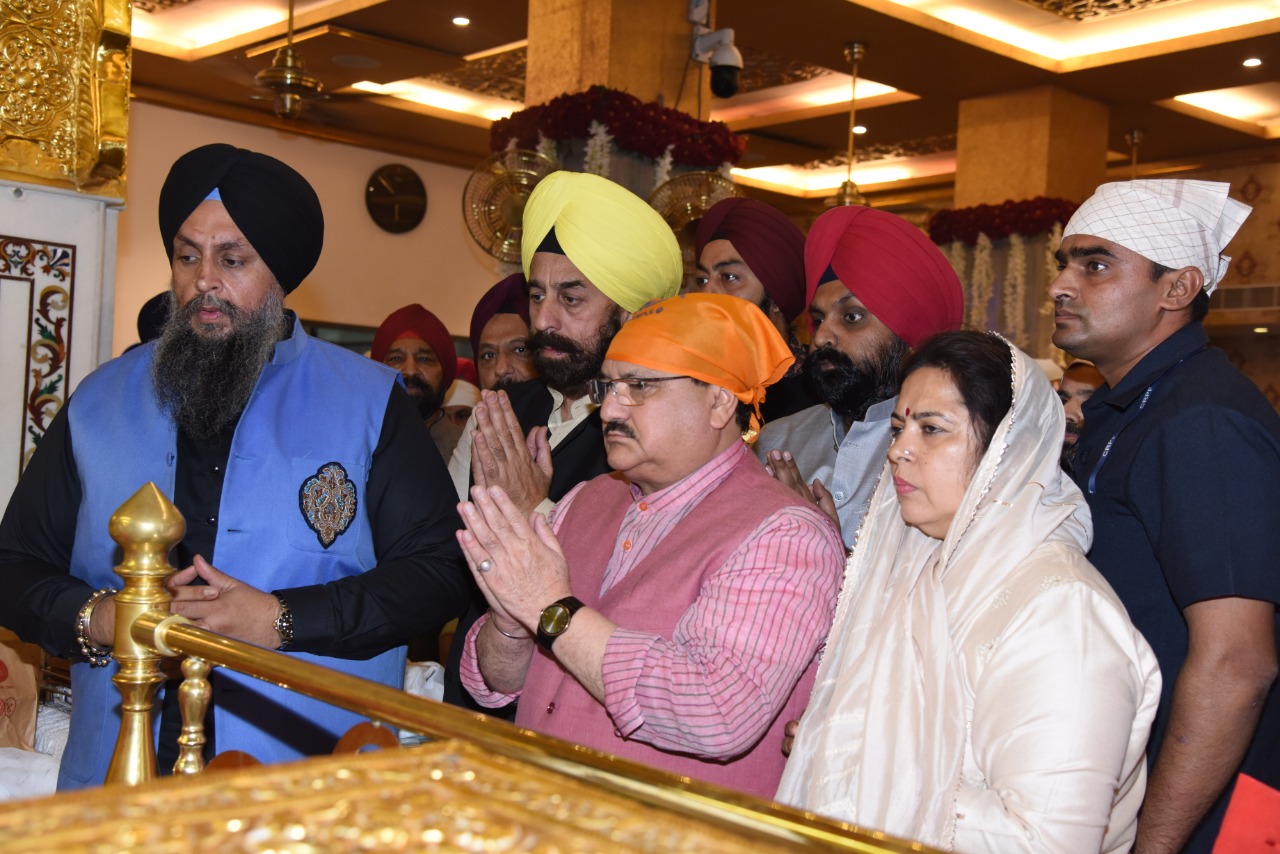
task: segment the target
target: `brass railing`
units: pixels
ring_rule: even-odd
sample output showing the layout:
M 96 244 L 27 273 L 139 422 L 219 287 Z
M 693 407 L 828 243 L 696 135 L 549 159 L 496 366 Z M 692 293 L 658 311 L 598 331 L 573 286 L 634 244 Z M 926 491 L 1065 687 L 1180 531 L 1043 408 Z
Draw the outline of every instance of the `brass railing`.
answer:
M 111 518 L 111 535 L 123 548 L 123 561 L 116 569 L 124 583 L 117 597 L 114 655 L 121 667 L 113 678 L 122 695 L 122 722 L 107 784 L 137 785 L 157 776 L 151 725 L 154 691 L 163 680 L 161 659 L 185 656 L 180 701 L 183 724 L 176 774 L 193 775 L 202 770 L 203 722 L 211 697 L 207 678 L 211 665 L 226 667 L 433 739 L 458 739 L 495 755 L 554 772 L 645 805 L 796 850 L 833 848 L 860 851 L 921 851 L 921 847 L 870 834 L 718 786 L 697 782 L 510 725 L 504 722 L 306 662 L 198 627 L 169 611 L 170 595 L 163 584 L 173 569 L 166 557 L 186 532 L 182 516 L 153 484 L 147 484 L 125 503 Z

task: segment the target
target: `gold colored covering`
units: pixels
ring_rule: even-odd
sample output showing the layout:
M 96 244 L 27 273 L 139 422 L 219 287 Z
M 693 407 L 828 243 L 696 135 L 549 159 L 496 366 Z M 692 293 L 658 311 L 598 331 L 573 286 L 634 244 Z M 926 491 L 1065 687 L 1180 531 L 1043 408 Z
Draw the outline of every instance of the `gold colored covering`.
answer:
M 461 741 L 445 741 L 409 749 L 314 759 L 292 764 L 208 773 L 195 777 L 152 782 L 133 788 L 107 787 L 0 807 L 0 834 L 6 854 L 132 850 L 176 854 L 257 850 L 300 852 L 355 850 L 481 852 L 512 851 L 607 852 L 790 852 L 795 847 L 743 827 L 699 821 L 638 804 L 622 796 L 601 791 L 590 784 L 482 751 Z M 845 850 L 909 851 L 868 842 Z
M 42 2 L 0 1 L 0 91 L 6 93 L 0 115 L 0 177 L 123 198 L 130 69 L 130 8 L 128 0 L 46 0 Z

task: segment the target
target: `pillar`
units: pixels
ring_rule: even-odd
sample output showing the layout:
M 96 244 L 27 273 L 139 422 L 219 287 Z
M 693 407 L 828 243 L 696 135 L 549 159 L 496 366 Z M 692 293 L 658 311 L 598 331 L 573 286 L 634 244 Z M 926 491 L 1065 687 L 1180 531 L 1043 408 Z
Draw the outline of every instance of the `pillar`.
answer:
M 582 91 L 596 84 L 630 93 L 644 101 L 662 100 L 665 105 L 696 116 L 705 120 L 710 112 L 710 96 L 705 90 L 698 99 L 699 65 L 688 61 L 692 45 L 692 26 L 688 20 L 688 0 L 534 0 L 530 0 L 525 104 L 543 104 L 558 95 Z
M 957 142 L 957 163 L 954 206 L 959 208 L 1033 198 L 1039 196 L 1084 201 L 1105 178 L 1109 113 L 1106 106 L 1051 85 L 1037 88 L 965 100 L 960 103 Z

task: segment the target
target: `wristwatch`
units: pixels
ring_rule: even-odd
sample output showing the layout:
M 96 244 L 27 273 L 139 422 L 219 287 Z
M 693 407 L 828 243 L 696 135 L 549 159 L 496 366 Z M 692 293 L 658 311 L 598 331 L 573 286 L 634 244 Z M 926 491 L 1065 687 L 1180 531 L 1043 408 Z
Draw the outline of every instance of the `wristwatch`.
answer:
M 568 596 L 561 599 L 544 608 L 538 621 L 536 639 L 538 644 L 550 653 L 555 641 L 569 628 L 573 614 L 583 607 L 584 603 L 572 596 Z

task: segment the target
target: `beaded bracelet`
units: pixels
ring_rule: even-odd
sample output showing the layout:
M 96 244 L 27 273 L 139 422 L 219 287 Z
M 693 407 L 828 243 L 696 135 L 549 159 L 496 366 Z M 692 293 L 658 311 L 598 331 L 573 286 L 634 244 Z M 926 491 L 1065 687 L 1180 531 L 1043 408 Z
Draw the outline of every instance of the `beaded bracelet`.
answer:
M 513 635 L 503 630 L 494 620 L 490 620 L 494 628 L 501 634 L 506 637 L 519 640 L 530 639 L 534 636 L 530 634 L 522 635 Z
M 103 667 L 111 662 L 111 649 L 100 646 L 91 640 L 90 633 L 91 618 L 93 610 L 102 599 L 117 594 L 119 590 L 112 588 L 105 588 L 95 591 L 79 610 L 76 623 L 76 633 L 80 652 L 92 667 Z
M 276 650 L 284 650 L 294 641 L 294 628 L 292 612 L 284 598 L 275 592 L 280 608 L 279 613 L 273 624 L 273 628 L 279 634 L 281 641 Z

